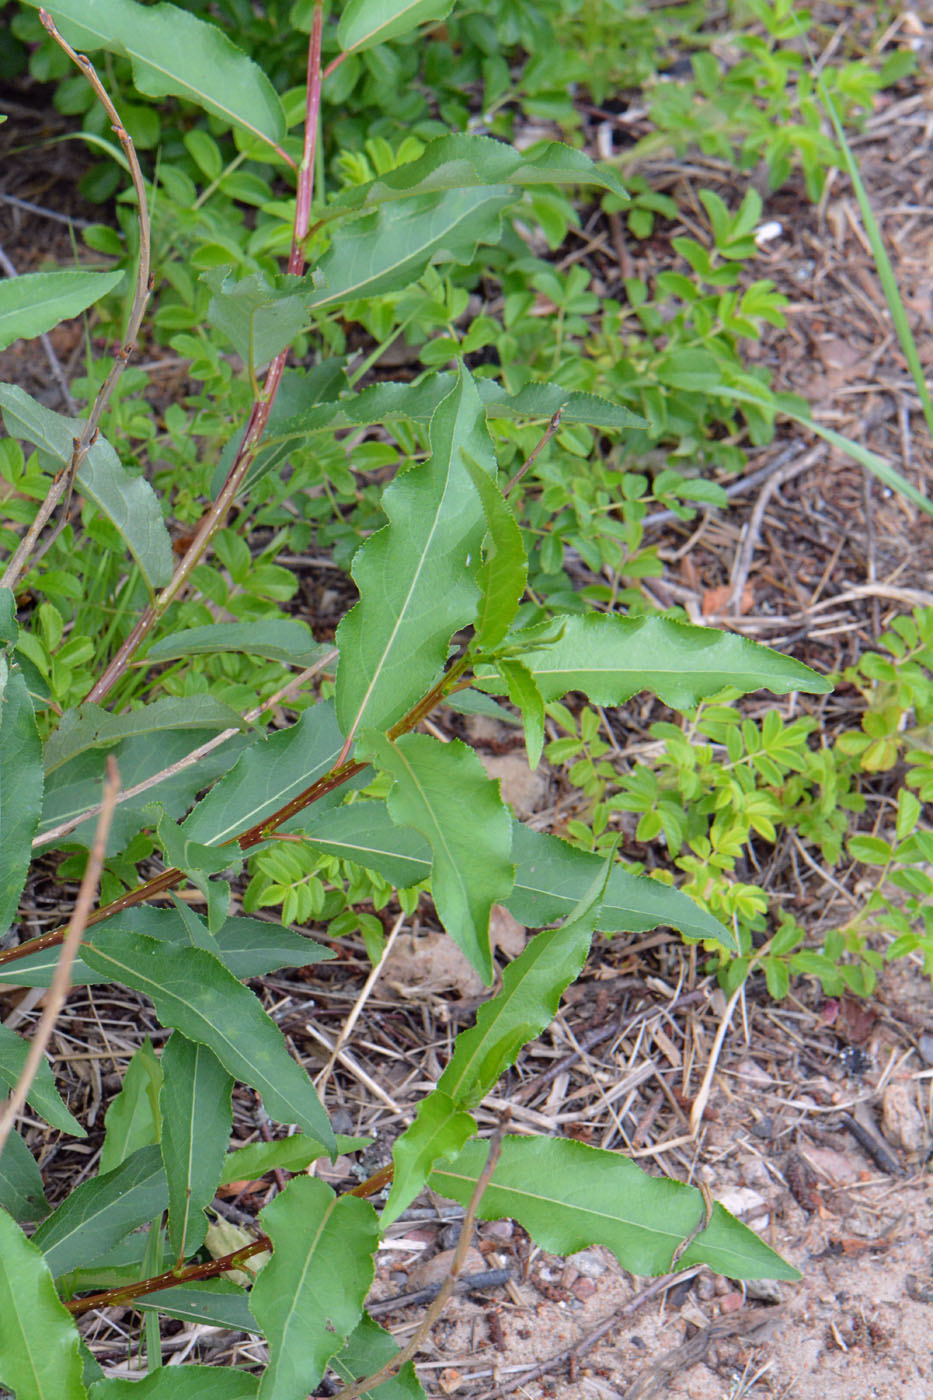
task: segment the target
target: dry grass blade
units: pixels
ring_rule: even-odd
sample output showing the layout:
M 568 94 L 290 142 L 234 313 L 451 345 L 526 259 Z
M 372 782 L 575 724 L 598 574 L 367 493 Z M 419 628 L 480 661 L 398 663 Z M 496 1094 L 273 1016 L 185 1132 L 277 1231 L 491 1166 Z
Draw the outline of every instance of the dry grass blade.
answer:
M 326 1084 L 343 1049 L 365 1007 L 367 1001 L 391 953 L 406 916 L 403 910 L 397 917 L 386 941 L 379 960 L 375 963 L 359 995 L 336 1040 L 325 1065 L 315 1079 L 315 1085 L 319 1094 L 323 1097 Z
M 88 922 L 105 857 L 107 840 L 115 809 L 119 787 L 119 775 L 115 760 L 109 756 L 102 804 L 93 842 L 79 892 L 62 946 L 44 1008 L 21 1074 L 13 1092 L 0 1114 L 0 1155 L 4 1147 L 17 1115 L 21 1112 L 71 986 L 71 969 Z
M 194 765 L 202 758 L 228 740 L 241 732 L 239 728 L 232 727 L 222 731 L 174 763 L 120 793 L 118 802 L 122 803 L 135 797 Z M 293 677 L 264 702 L 242 715 L 244 723 L 251 724 L 337 658 L 337 652 L 334 648 L 314 664 Z M 38 835 L 32 843 L 34 850 L 53 843 L 72 832 L 85 821 L 97 815 L 102 808 L 100 804 Z
M 731 996 L 720 1021 L 700 1087 L 693 1104 L 690 1115 L 690 1132 L 694 1138 L 699 1129 L 710 1094 L 714 1075 L 725 1038 L 732 1020 L 735 1008 L 743 992 L 745 985 L 744 979 Z

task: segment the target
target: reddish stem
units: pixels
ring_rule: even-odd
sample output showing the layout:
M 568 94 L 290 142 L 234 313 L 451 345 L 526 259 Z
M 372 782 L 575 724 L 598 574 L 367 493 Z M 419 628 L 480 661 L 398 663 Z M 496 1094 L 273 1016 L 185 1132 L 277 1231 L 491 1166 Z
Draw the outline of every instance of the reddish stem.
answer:
M 118 1306 L 154 1292 L 191 1282 L 212 1278 L 237 1268 L 247 1259 L 259 1253 L 272 1250 L 271 1240 L 262 1234 L 255 1242 L 220 1258 L 180 1269 L 173 1269 L 151 1278 L 66 1303 L 66 1307 L 74 1316 L 104 1306 Z
M 160 1290 L 215 1277 L 239 1267 L 247 1259 L 262 1252 L 274 1250 L 272 1242 L 264 1233 L 253 1243 L 214 1260 L 171 1270 L 151 1278 L 66 1303 L 66 1308 L 74 1315 L 106 1306 L 118 1306 Z M 365 1198 L 375 1194 L 393 1181 L 394 1165 L 390 1163 L 381 1168 L 369 1178 L 344 1194 Z

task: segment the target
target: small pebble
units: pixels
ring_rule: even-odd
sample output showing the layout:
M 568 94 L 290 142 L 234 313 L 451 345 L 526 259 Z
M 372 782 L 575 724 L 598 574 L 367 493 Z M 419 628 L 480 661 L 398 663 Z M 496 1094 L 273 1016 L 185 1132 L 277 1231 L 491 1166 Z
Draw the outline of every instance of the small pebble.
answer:
M 579 1273 L 589 1278 L 594 1279 L 601 1277 L 606 1271 L 607 1265 L 603 1257 L 595 1250 L 590 1249 L 579 1252 L 572 1257 L 573 1264 Z
M 895 1081 L 888 1084 L 884 1091 L 882 1103 L 882 1128 L 888 1140 L 912 1153 L 918 1153 L 925 1147 L 927 1134 L 925 1121 L 916 1104 L 911 1083 Z
M 496 1220 L 487 1223 L 484 1227 L 484 1234 L 488 1237 L 499 1240 L 507 1240 L 513 1237 L 514 1231 L 514 1226 L 512 1221 L 508 1220 Z
M 782 1295 L 779 1283 L 772 1279 L 748 1280 L 746 1287 L 746 1293 L 749 1298 L 763 1303 L 776 1304 L 781 1303 Z
M 572 1285 L 571 1290 L 574 1297 L 579 1301 L 584 1301 L 595 1294 L 597 1285 L 592 1278 L 580 1276 Z

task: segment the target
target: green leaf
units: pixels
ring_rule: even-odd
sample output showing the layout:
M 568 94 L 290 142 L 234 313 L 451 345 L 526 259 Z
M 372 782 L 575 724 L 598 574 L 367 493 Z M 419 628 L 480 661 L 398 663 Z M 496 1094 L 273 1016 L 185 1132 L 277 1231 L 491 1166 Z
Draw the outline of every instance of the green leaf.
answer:
M 82 753 L 94 749 L 113 751 L 115 746 L 128 738 L 174 730 L 244 728 L 240 716 L 229 706 L 206 694 L 182 697 L 166 697 L 121 714 L 114 714 L 90 702 L 65 711 L 58 726 L 46 743 L 43 756 L 46 775 Z
M 88 966 L 144 994 L 152 1000 L 161 1024 L 181 1031 L 186 1038 L 210 1048 L 230 1074 L 260 1092 L 267 1112 L 282 1123 L 295 1123 L 332 1150 L 336 1139 L 308 1075 L 291 1056 L 280 1031 L 253 995 L 214 956 L 200 949 L 180 947 L 133 933 L 104 933 L 92 930 L 93 944 L 84 946 L 83 957 Z
M 531 673 L 546 703 L 574 690 L 582 691 L 595 704 L 613 705 L 623 703 L 640 691 L 648 690 L 674 709 L 687 709 L 728 686 L 747 693 L 762 688 L 781 695 L 797 690 L 825 694 L 833 688 L 830 682 L 797 661 L 733 633 L 698 627 L 655 616 L 638 618 L 595 614 L 557 619 L 564 629 L 556 642 L 535 647 L 535 638 L 553 632 L 554 621 L 512 636 L 512 642 L 528 642 L 521 658 Z M 497 693 L 505 686 L 484 666 L 477 666 L 478 684 Z
M 501 212 L 517 198 L 509 187 L 493 186 L 461 190 L 449 190 L 438 196 L 383 206 L 344 227 L 309 278 L 305 306 L 327 311 L 350 300 L 365 299 L 410 287 L 431 263 L 471 261 L 478 242 L 497 243 Z
M 140 1380 L 105 1379 L 94 1384 L 90 1391 L 90 1400 L 248 1400 L 258 1394 L 259 1376 L 232 1368 L 200 1365 L 183 1365 L 168 1367 L 161 1367 Z
M 193 840 L 165 813 L 160 804 L 153 803 L 151 807 L 158 812 L 156 841 L 163 851 L 166 865 L 182 870 L 207 899 L 207 927 L 190 911 L 182 906 L 179 910 L 188 930 L 190 940 L 194 946 L 204 948 L 217 955 L 213 933 L 224 925 L 229 906 L 230 890 L 228 883 L 210 878 L 231 867 L 238 874 L 243 859 L 237 846 L 208 846 Z
M 344 1348 L 330 1359 L 330 1366 L 341 1379 L 348 1383 L 364 1378 L 377 1372 L 397 1355 L 400 1349 L 393 1336 L 364 1313 L 360 1322 L 349 1338 Z M 379 1385 L 374 1391 L 364 1392 L 363 1400 L 426 1400 L 425 1393 L 418 1380 L 411 1362 L 407 1362 L 395 1376 Z
M 206 922 L 195 913 L 186 902 L 173 893 L 171 898 L 185 926 L 189 944 L 193 947 L 202 949 L 223 961 L 217 939 Z M 220 928 L 226 920 L 221 920 Z M 214 848 L 204 848 L 209 851 Z
M 322 852 L 371 869 L 402 889 L 421 882 L 431 874 L 431 850 L 424 838 L 414 829 L 394 825 L 383 802 L 360 801 L 320 816 L 306 812 L 283 826 L 283 831 L 301 830 L 310 844 Z M 515 820 L 512 825 L 511 857 L 516 867 L 515 883 L 504 903 L 520 922 L 537 929 L 567 917 L 588 889 L 602 858 L 572 846 L 558 837 L 536 832 Z M 679 930 L 686 938 L 714 940 L 737 952 L 734 935 L 682 892 L 648 877 L 632 874 L 617 863 L 611 874 L 596 926 L 601 933 L 646 932 L 662 924 Z
M 484 561 L 476 577 L 481 591 L 480 605 L 474 624 L 473 651 L 492 650 L 503 640 L 514 618 L 523 595 L 527 578 L 527 560 L 520 530 L 515 518 L 494 479 L 474 462 L 468 453 L 464 453 L 464 464 L 481 499 L 488 535 L 484 548 Z
M 648 428 L 647 421 L 624 406 L 594 394 L 572 391 L 559 384 L 544 382 L 531 382 L 512 397 L 503 387 L 491 380 L 486 380 L 481 383 L 480 394 L 487 406 L 488 417 L 527 418 L 549 421 L 559 409 L 561 416 L 561 424 L 565 426 L 575 423 L 610 429 Z
M 504 1140 L 501 1157 L 478 1209 L 480 1219 L 512 1218 L 519 1223 L 543 1249 L 559 1254 L 570 1254 L 596 1243 L 611 1249 L 625 1269 L 640 1276 L 662 1275 L 671 1269 L 674 1252 L 704 1217 L 704 1200 L 699 1190 L 668 1178 L 648 1176 L 626 1157 L 562 1138 L 513 1137 Z M 704 1262 L 715 1272 L 737 1279 L 772 1278 L 795 1280 L 800 1274 L 717 1204 L 710 1225 L 698 1235 L 675 1264 L 679 1270 Z M 440 1194 L 467 1205 L 488 1155 L 488 1142 L 476 1140 L 463 1151 L 452 1166 L 441 1167 L 432 1174 L 429 1185 Z
M 355 555 L 351 571 L 361 597 L 338 627 L 337 716 L 345 735 L 359 728 L 385 729 L 406 712 L 436 681 L 445 661 L 451 635 L 474 618 L 478 593 L 476 584 L 484 527 L 482 507 L 464 461 L 467 453 L 491 479 L 497 470 L 476 387 L 465 369 L 453 391 L 439 406 L 431 422 L 432 458 L 396 478 L 384 493 L 382 504 L 390 523 L 370 538 Z
M 32 1153 L 20 1135 L 15 1130 L 10 1132 L 0 1156 L 0 1211 L 5 1211 L 20 1223 L 32 1222 L 47 1215 L 51 1208 L 45 1196 L 41 1175 Z
M 230 1280 L 221 1278 L 158 1291 L 134 1300 L 134 1307 L 141 1311 L 152 1310 L 180 1320 L 246 1332 L 256 1332 L 256 1324 L 249 1310 L 247 1291 Z
M 614 852 L 595 866 L 589 887 L 564 924 L 535 935 L 520 955 L 505 967 L 501 992 L 478 1009 L 475 1026 L 458 1035 L 450 1062 L 438 1082 L 438 1090 L 446 1094 L 460 1107 L 475 1107 L 517 1057 L 521 1047 L 535 1038 L 553 1021 L 562 993 L 583 969 L 614 862 Z
M 508 726 L 521 727 L 522 721 L 508 709 L 480 691 L 471 688 L 449 693 L 444 699 L 443 704 L 454 711 L 466 715 L 477 714 L 486 716 Z
M 189 941 L 193 947 L 202 948 L 224 963 L 216 938 L 216 933 L 226 922 L 231 896 L 230 884 L 227 880 L 210 878 L 202 871 L 187 872 L 194 885 L 205 893 L 207 902 L 206 919 L 199 917 L 184 900 L 173 894 L 172 898 L 188 929 Z M 238 862 L 234 868 L 238 874 L 240 867 Z
M 32 706 L 23 676 L 18 668 L 11 668 L 6 656 L 0 650 L 0 931 L 6 932 L 15 916 L 32 857 L 32 841 L 37 830 L 43 797 L 43 780 L 40 743 Z
M 398 888 L 405 888 L 429 879 L 432 863 L 431 848 L 420 832 L 408 827 L 400 827 L 390 818 L 385 802 L 364 800 L 343 806 L 325 815 L 310 809 L 283 824 L 282 831 L 288 833 L 300 831 L 310 845 L 325 854 L 349 861 L 380 874 Z
M 407 421 L 429 422 L 444 398 L 457 386 L 457 376 L 452 373 L 429 374 L 417 385 L 387 381 L 373 385 L 358 394 L 314 402 L 311 406 L 278 418 L 273 410 L 271 427 L 244 483 L 244 490 L 287 461 L 294 448 L 307 443 L 316 434 L 346 427 Z M 647 422 L 627 408 L 595 395 L 572 391 L 556 383 L 531 383 L 514 396 L 493 380 L 479 380 L 476 387 L 488 418 L 548 421 L 559 408 L 563 424 L 581 423 L 610 429 L 647 428 Z M 211 487 L 215 496 L 227 472 L 219 471 Z M 227 471 L 234 459 L 231 451 Z
M 378 1219 L 370 1203 L 349 1195 L 339 1197 L 321 1180 L 297 1176 L 260 1213 L 260 1224 L 273 1242 L 273 1255 L 259 1275 L 250 1293 L 250 1309 L 267 1336 L 270 1358 L 260 1386 L 261 1400 L 303 1400 L 318 1384 L 328 1360 L 357 1325 L 374 1273 L 373 1259 L 379 1238 Z
M 514 823 L 512 855 L 516 865 L 516 884 L 505 903 L 514 916 L 528 927 L 539 927 L 569 916 L 577 902 L 584 897 L 602 862 L 601 856 L 585 852 L 552 835 L 537 832 L 521 823 Z M 678 930 L 685 938 L 715 940 L 731 951 L 739 951 L 734 934 L 679 890 L 644 876 L 634 875 L 617 862 L 611 873 L 596 923 L 597 930 L 606 934 L 621 932 L 644 932 L 664 924 Z
M 601 863 L 587 892 L 565 925 L 539 934 L 504 971 L 502 992 L 479 1009 L 476 1026 L 458 1036 L 453 1056 L 436 1089 L 421 1103 L 414 1123 L 395 1144 L 396 1172 L 392 1193 L 382 1218 L 384 1224 L 398 1215 L 413 1200 L 438 1160 L 455 1158 L 476 1125 L 471 1115 L 459 1110 L 477 1105 L 516 1058 L 521 1048 L 538 1035 L 553 1020 L 563 990 L 579 975 L 589 950 L 592 934 L 614 859 L 614 851 Z
M 188 1040 L 177 1030 L 172 1033 L 162 1057 L 163 1081 L 160 1104 L 163 1122 L 162 1155 L 169 1191 L 168 1236 L 174 1251 L 179 1260 L 195 1252 L 203 1242 L 207 1221 L 203 1210 L 214 1199 L 231 1133 L 233 1080 L 210 1050 Z
M 193 655 L 224 654 L 239 652 L 304 668 L 314 664 L 327 654 L 329 647 L 315 643 L 310 628 L 298 619 L 266 618 L 261 621 L 237 623 L 218 623 L 178 631 L 156 642 L 146 654 L 146 663 L 157 663 Z M 187 697 L 187 702 L 196 697 Z
M 488 985 L 492 981 L 493 969 L 488 933 L 491 904 L 504 901 L 512 888 L 514 869 L 509 860 L 511 818 L 499 794 L 498 781 L 489 778 L 476 752 L 458 740 L 443 744 L 429 735 L 405 734 L 394 744 L 375 735 L 366 740 L 379 765 L 396 779 L 388 799 L 389 816 L 401 826 L 413 827 L 424 835 L 432 849 L 431 890 L 440 921 Z
M 215 953 L 238 980 L 243 981 L 283 967 L 301 967 L 334 957 L 332 950 L 307 937 L 272 923 L 244 917 L 229 918 L 214 937 Z M 190 946 L 189 934 L 177 910 L 140 907 L 117 914 L 97 926 L 100 931 L 128 930 L 133 933 L 141 933 L 184 947 Z M 0 967 L 0 982 L 23 986 L 49 986 L 59 951 L 53 947 Z M 108 975 L 93 971 L 79 958 L 72 969 L 72 983 L 76 985 L 99 984 L 109 980 Z
M 236 764 L 194 809 L 181 828 L 187 838 L 207 845 L 220 844 L 274 813 L 330 770 L 339 756 L 343 743 L 331 702 L 323 702 L 308 708 L 296 724 L 263 737 L 243 753 Z
M 122 465 L 113 446 L 99 435 L 88 451 L 76 475 L 76 487 L 116 528 L 139 567 L 150 592 L 168 583 L 173 573 L 173 558 L 171 544 L 157 497 L 148 482 L 141 476 L 132 476 Z M 55 461 L 57 467 L 67 465 L 72 459 L 75 438 L 81 434 L 85 425 L 83 419 L 66 417 L 50 411 L 13 384 L 0 384 L 0 405 L 5 426 L 11 436 L 31 442 Z
M 349 389 L 345 368 L 345 357 L 331 357 L 305 369 L 286 370 L 271 409 L 262 444 L 244 479 L 240 495 L 247 493 L 254 481 L 268 470 L 266 463 L 271 451 L 269 443 L 277 439 L 279 426 L 287 420 L 316 406 L 328 405 Z M 245 425 L 228 438 L 212 477 L 210 488 L 211 499 L 216 499 L 238 455 L 246 435 Z
M 283 287 L 273 286 L 262 273 L 253 273 L 237 281 L 227 268 L 214 268 L 202 274 L 200 279 L 213 291 L 207 312 L 209 322 L 227 336 L 237 353 L 248 367 L 251 377 L 264 368 L 309 325 L 310 316 L 299 290 L 306 285 L 299 277 L 282 277 Z
M 256 1142 L 229 1153 L 224 1160 L 218 1185 L 224 1185 L 233 1182 L 255 1180 L 275 1169 L 297 1172 L 302 1171 L 312 1162 L 330 1154 L 330 1150 L 317 1141 L 303 1134 L 295 1134 L 287 1138 L 271 1142 Z M 372 1141 L 368 1138 L 349 1138 L 338 1134 L 336 1151 L 341 1154 L 361 1150 Z
M 325 219 L 350 210 L 369 209 L 379 204 L 451 190 L 494 185 L 532 187 L 542 185 L 586 184 L 599 186 L 624 199 L 625 193 L 614 172 L 597 166 L 583 153 L 557 141 L 542 142 L 534 151 L 522 152 L 503 142 L 489 137 L 457 133 L 443 136 L 431 141 L 419 157 L 379 176 L 371 182 L 351 187 L 339 193 L 324 210 Z
M 892 467 L 888 461 L 854 440 L 836 432 L 814 420 L 810 420 L 800 415 L 796 420 L 804 423 L 816 434 L 872 472 L 882 483 L 919 507 L 933 517 L 933 500 L 917 488 L 909 479 Z M 788 412 L 788 417 L 796 417 Z
M 393 1183 L 389 1198 L 380 1216 L 381 1228 L 385 1229 L 407 1208 L 419 1193 L 436 1163 L 454 1159 L 475 1132 L 477 1125 L 471 1114 L 462 1110 L 447 1093 L 437 1089 L 421 1101 L 414 1121 L 396 1141 L 393 1149 L 394 1171 Z
M 0 1383 L 10 1388 L 17 1400 L 84 1400 L 87 1393 L 83 1384 L 78 1332 L 75 1324 L 58 1297 L 47 1265 L 35 1243 L 28 1240 L 11 1218 L 0 1211 Z
M 44 1057 L 40 1062 L 27 1097 L 28 1104 L 55 1129 L 79 1137 L 85 1137 L 86 1133 L 76 1118 L 70 1113 L 56 1087 L 52 1070 Z M 24 1068 L 30 1047 L 27 1041 L 4 1025 L 0 1025 L 0 1078 L 11 1090 L 15 1087 Z
M 159 1098 L 162 1081 L 162 1068 L 147 1037 L 133 1056 L 127 1069 L 120 1091 L 110 1104 L 105 1117 L 106 1131 L 98 1168 L 99 1174 L 107 1174 L 140 1149 L 159 1143 L 162 1125 Z
M 62 1274 L 102 1255 L 127 1234 L 156 1217 L 168 1204 L 167 1186 L 158 1147 L 152 1146 L 139 1150 L 112 1171 L 84 1182 L 75 1189 L 40 1226 L 33 1237 L 33 1243 L 42 1251 L 53 1274 Z
M 79 1354 L 82 1366 L 82 1376 L 83 1382 L 86 1387 L 103 1378 L 104 1373 L 96 1359 L 82 1339 L 79 1343 Z
M 16 603 L 15 596 L 11 589 L 3 587 L 0 591 L 0 644 L 16 644 L 19 635 L 19 631 L 16 614 Z
M 404 35 L 423 23 L 440 21 L 446 17 L 452 6 L 452 0 L 348 0 L 342 11 L 337 33 L 338 43 L 344 52 L 364 49 Z
M 890 844 L 881 838 L 865 835 L 854 835 L 848 839 L 847 845 L 850 854 L 854 859 L 866 864 L 883 866 L 888 864 L 893 856 L 893 850 Z
M 56 326 L 59 322 L 76 316 L 108 293 L 122 280 L 124 273 L 120 271 L 107 273 L 75 270 L 63 270 L 7 277 L 0 284 L 0 350 L 6 349 L 15 339 L 36 337 Z
M 112 751 L 117 760 L 124 792 L 154 777 L 158 781 L 117 805 L 108 843 L 108 855 L 123 851 L 139 830 L 152 825 L 152 801 L 157 801 L 171 817 L 180 818 L 191 806 L 197 794 L 230 769 L 239 754 L 254 740 L 252 734 L 236 733 L 178 772 L 171 769 L 207 741 L 219 737 L 216 730 L 161 730 L 157 740 L 146 734 L 125 739 Z M 62 822 L 78 819 L 99 802 L 107 757 L 105 750 L 88 750 L 48 775 L 38 839 L 41 845 L 44 834 Z M 67 846 L 91 846 L 97 816 L 80 820 L 78 827 L 58 843 Z
M 532 675 L 524 663 L 513 658 L 504 658 L 497 663 L 508 690 L 509 699 L 519 710 L 522 717 L 529 768 L 533 771 L 539 764 L 543 748 L 545 716 L 544 701 Z
M 205 888 L 205 882 L 197 876 L 217 875 L 232 865 L 236 868 L 240 867 L 241 854 L 238 846 L 205 846 L 202 841 L 196 841 L 165 813 L 163 806 L 154 801 L 151 807 L 158 817 L 155 833 L 155 839 L 165 855 L 165 864 L 172 865 L 189 876 L 199 889 Z M 191 923 L 187 928 L 191 935 Z
M 131 58 L 134 82 L 139 91 L 151 97 L 178 96 L 276 146 L 285 135 L 284 113 L 274 89 L 260 68 L 233 44 L 219 28 L 171 4 L 142 5 L 130 0 L 58 0 L 47 7 L 70 44 L 83 51 L 101 48 Z

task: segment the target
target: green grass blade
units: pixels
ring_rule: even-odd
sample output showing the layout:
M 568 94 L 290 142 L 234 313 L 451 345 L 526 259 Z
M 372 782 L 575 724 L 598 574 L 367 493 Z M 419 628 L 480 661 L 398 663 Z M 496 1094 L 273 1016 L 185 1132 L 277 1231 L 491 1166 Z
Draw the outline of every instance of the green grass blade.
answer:
M 843 159 L 857 197 L 864 225 L 889 311 L 922 405 L 928 432 L 933 440 L 933 403 L 898 284 L 852 151 L 844 131 L 834 102 L 821 74 L 817 80 L 818 93 L 829 115 L 842 151 Z

